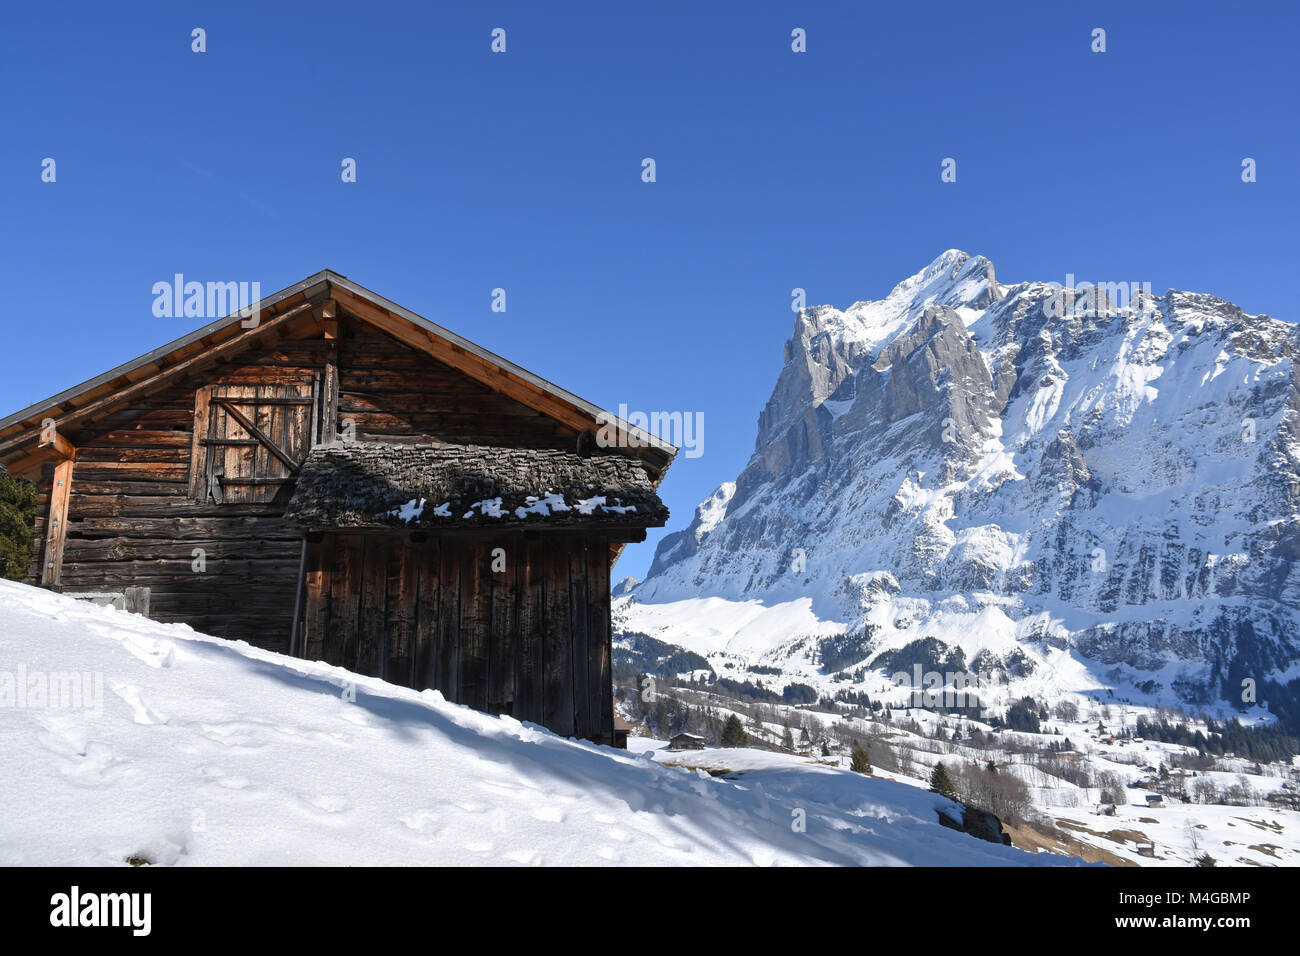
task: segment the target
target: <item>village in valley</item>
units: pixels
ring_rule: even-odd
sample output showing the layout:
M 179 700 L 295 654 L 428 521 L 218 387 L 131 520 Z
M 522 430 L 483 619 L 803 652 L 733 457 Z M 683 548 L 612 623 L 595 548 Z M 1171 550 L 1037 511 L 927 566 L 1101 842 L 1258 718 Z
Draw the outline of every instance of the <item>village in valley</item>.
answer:
M 1300 762 L 1280 734 L 1276 753 L 1265 740 L 1258 756 L 1238 755 L 1205 735 L 1224 726 L 1180 711 L 1117 700 L 1112 693 L 1063 695 L 1053 703 L 1010 699 L 965 713 L 918 705 L 923 697 L 879 674 L 877 694 L 819 695 L 814 688 L 756 668 L 721 679 L 698 655 L 638 635 L 616 634 L 617 713 L 629 732 L 629 749 L 650 752 L 661 762 L 740 780 L 747 769 L 824 765 L 858 772 L 928 790 L 941 764 L 959 800 L 995 813 L 1013 845 L 1032 852 L 1061 854 L 1121 866 L 1288 866 L 1300 863 Z

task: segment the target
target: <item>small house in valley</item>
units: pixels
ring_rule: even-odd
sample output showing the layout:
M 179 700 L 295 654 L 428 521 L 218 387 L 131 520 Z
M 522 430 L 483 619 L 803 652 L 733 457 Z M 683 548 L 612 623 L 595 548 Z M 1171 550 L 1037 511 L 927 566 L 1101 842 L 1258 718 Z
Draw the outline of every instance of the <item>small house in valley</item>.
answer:
M 656 491 L 677 451 L 673 446 L 457 335 L 328 270 L 262 300 L 254 320 L 234 314 L 0 421 L 0 465 L 38 485 L 37 543 L 28 583 L 134 607 L 161 621 L 182 621 L 208 633 L 338 665 L 407 686 L 438 689 L 450 700 L 536 722 L 563 734 L 615 743 L 610 630 L 610 569 L 622 548 L 668 518 Z

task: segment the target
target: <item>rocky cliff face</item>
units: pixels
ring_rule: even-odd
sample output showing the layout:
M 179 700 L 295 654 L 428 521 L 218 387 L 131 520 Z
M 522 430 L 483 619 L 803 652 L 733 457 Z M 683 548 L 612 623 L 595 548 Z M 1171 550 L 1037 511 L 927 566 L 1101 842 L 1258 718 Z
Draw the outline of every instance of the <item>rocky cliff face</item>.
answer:
M 704 596 L 777 603 L 808 597 L 818 617 L 873 636 L 867 657 L 927 636 L 1007 656 L 1009 645 L 1066 650 L 1102 677 L 1189 702 L 1240 697 L 1244 677 L 1277 689 L 1300 674 L 1300 398 L 1296 327 L 1207 295 L 1171 291 L 1162 296 L 1113 288 L 1069 293 L 1041 281 L 1000 286 L 987 259 L 951 250 L 878 301 L 800 311 L 778 381 L 759 419 L 755 452 L 741 475 L 701 505 L 690 527 L 663 539 L 649 575 L 635 590 L 635 602 L 654 604 Z

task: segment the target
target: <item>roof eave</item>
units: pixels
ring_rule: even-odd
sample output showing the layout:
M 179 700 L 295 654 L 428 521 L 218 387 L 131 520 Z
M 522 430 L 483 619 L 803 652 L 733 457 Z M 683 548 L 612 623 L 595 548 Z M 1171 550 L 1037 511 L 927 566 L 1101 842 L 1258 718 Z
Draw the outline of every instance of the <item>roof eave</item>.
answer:
M 657 487 L 679 451 L 678 447 L 629 423 L 610 412 L 386 298 L 332 270 L 324 269 L 309 277 L 258 301 L 261 309 L 272 309 L 285 300 L 323 284 L 333 285 L 362 298 L 484 360 L 575 408 L 596 422 L 603 416 L 629 435 L 636 437 L 643 447 L 653 447 L 667 458 L 654 483 Z M 90 379 L 0 419 L 0 432 L 16 424 L 38 424 L 43 413 L 76 397 L 244 320 L 238 311 Z

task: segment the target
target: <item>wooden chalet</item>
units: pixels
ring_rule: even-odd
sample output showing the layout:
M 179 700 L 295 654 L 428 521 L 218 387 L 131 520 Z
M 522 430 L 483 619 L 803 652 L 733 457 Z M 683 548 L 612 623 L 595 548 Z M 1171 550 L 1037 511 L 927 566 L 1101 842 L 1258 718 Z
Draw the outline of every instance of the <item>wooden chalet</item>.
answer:
M 400 684 L 440 690 L 448 700 L 537 722 L 563 734 L 614 742 L 610 632 L 610 569 L 622 547 L 668 519 L 656 492 L 676 448 L 333 272 L 323 271 L 262 301 L 257 323 L 232 315 L 0 421 L 0 464 L 39 485 L 38 545 L 27 581 L 55 590 L 134 604 L 156 620 L 188 623 L 203 632 L 334 664 Z

